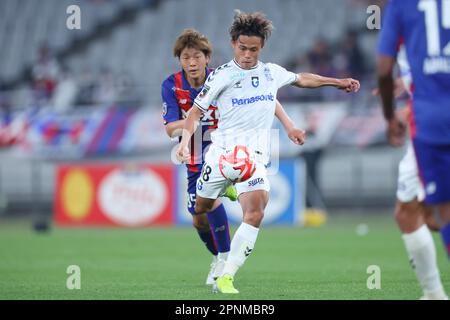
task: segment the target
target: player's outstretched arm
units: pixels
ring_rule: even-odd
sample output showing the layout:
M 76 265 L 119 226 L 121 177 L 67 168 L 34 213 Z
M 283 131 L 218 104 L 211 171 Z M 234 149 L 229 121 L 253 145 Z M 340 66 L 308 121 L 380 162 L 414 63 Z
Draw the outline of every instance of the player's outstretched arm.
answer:
M 185 121 L 182 134 L 182 139 L 177 150 L 176 156 L 179 161 L 182 162 L 188 161 L 190 157 L 189 150 L 188 146 L 192 135 L 196 129 L 198 125 L 202 115 L 202 111 L 194 104 L 189 113 Z
M 296 128 L 294 123 L 290 118 L 278 100 L 276 100 L 276 105 L 275 114 L 276 116 L 282 124 L 287 133 L 288 137 L 296 144 L 301 145 L 303 145 L 305 141 L 305 131 L 300 129 Z
M 293 84 L 301 88 L 316 88 L 326 86 L 331 86 L 335 87 L 340 90 L 343 90 L 349 93 L 358 91 L 360 87 L 359 81 L 351 78 L 341 79 L 325 77 L 316 74 L 308 73 L 299 73 L 297 81 Z

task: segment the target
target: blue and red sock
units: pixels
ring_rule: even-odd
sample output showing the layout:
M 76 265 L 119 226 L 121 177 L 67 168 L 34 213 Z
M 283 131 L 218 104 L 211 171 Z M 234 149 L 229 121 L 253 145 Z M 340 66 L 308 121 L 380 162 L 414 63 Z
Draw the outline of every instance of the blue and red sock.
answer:
M 230 237 L 228 220 L 226 212 L 222 203 L 221 205 L 214 210 L 207 213 L 208 220 L 210 225 L 211 231 L 215 241 L 218 252 L 226 252 L 230 251 Z
M 449 259 L 450 259 L 450 223 L 447 223 L 440 231 L 442 239 L 443 239 L 444 245 L 445 248 Z
M 198 233 L 201 239 L 204 243 L 209 251 L 214 255 L 216 256 L 218 253 L 214 238 L 211 231 L 201 232 L 197 230 Z

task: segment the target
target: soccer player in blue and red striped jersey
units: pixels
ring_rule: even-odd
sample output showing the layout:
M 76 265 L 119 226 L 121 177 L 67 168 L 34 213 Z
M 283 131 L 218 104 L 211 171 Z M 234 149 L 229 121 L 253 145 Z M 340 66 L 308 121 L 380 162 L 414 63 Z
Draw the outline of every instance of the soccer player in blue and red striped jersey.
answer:
M 162 84 L 163 116 L 167 134 L 171 137 L 181 136 L 184 120 L 192 106 L 194 99 L 201 90 L 205 81 L 212 69 L 207 68 L 212 52 L 212 47 L 208 39 L 197 31 L 192 29 L 187 29 L 176 40 L 173 51 L 175 57 L 179 58 L 182 70 L 169 76 Z M 191 160 L 187 163 L 188 187 L 188 211 L 193 215 L 193 224 L 202 240 L 213 256 L 213 260 L 206 284 L 214 285 L 214 274 L 218 259 L 226 260 L 230 247 L 230 236 L 227 215 L 223 204 L 217 199 L 212 210 L 205 216 L 195 215 L 194 207 L 196 195 L 196 184 L 202 170 L 203 162 L 203 152 L 210 143 L 207 135 L 217 127 L 218 119 L 217 108 L 211 105 L 202 120 L 200 128 L 196 132 L 191 145 Z M 226 190 L 231 193 L 230 198 L 233 198 L 233 189 Z
M 392 73 L 399 45 L 403 42 L 411 71 L 413 81 L 412 90 L 412 111 L 410 119 L 410 132 L 413 144 L 421 180 L 425 190 L 425 204 L 439 211 L 442 221 L 441 234 L 447 252 L 450 258 L 450 0 L 411 0 L 407 1 L 391 0 L 386 7 L 383 19 L 379 47 L 378 72 L 380 91 L 382 98 L 384 115 L 388 123 L 388 137 L 391 144 L 397 146 L 403 143 L 405 136 L 405 126 L 397 118 L 394 112 L 393 85 Z

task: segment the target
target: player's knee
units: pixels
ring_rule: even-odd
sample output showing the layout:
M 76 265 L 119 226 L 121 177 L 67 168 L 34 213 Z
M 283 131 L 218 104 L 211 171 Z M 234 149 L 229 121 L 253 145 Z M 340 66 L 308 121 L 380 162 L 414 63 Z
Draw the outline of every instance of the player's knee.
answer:
M 421 215 L 420 214 L 417 203 L 413 202 L 398 202 L 396 206 L 394 217 L 398 224 L 408 223 L 417 219 L 417 215 Z
M 212 210 L 214 203 L 214 201 L 199 201 L 197 197 L 197 200 L 195 206 L 195 212 L 197 215 L 204 214 Z
M 253 226 L 258 227 L 261 223 L 264 216 L 264 212 L 263 210 L 259 210 L 255 209 L 257 210 L 247 210 L 244 214 L 244 222 Z
M 205 232 L 210 230 L 209 224 L 206 214 L 201 214 L 203 215 L 194 215 L 193 218 L 193 224 L 194 228 L 198 230 L 198 231 Z

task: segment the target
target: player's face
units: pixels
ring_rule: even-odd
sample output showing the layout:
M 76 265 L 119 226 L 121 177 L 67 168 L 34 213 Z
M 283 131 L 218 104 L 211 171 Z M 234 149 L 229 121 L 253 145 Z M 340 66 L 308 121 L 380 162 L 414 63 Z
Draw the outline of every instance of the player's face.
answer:
M 249 69 L 253 67 L 257 64 L 259 55 L 261 50 L 263 46 L 263 42 L 261 38 L 257 36 L 250 36 L 240 35 L 236 41 L 232 41 L 232 47 L 233 45 L 235 59 L 241 67 L 245 69 Z
M 193 79 L 205 78 L 205 69 L 209 61 L 209 57 L 205 56 L 203 52 L 197 49 L 193 48 L 186 48 L 181 51 L 180 57 L 180 61 L 182 68 L 186 74 L 187 77 Z

